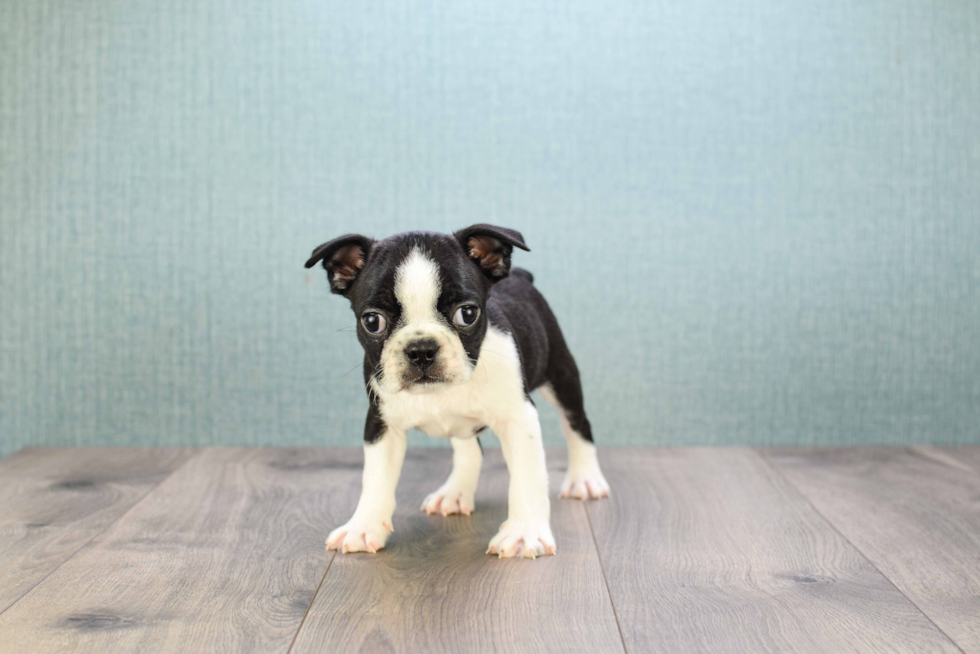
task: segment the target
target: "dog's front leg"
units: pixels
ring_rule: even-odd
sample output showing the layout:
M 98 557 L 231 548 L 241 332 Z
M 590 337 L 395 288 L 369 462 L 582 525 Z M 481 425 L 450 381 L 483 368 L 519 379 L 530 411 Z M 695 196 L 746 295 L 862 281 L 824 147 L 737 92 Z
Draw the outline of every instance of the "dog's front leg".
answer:
M 510 475 L 508 503 L 508 519 L 501 525 L 499 533 L 490 541 L 488 552 L 504 557 L 522 556 L 530 559 L 545 554 L 555 554 L 556 546 L 550 527 L 550 504 L 548 494 L 548 478 L 538 413 L 533 404 L 527 401 L 521 409 L 503 423 L 493 428 L 500 438 L 502 450 Z
M 385 428 L 376 441 L 364 445 L 364 464 L 361 495 L 354 514 L 346 524 L 332 531 L 326 542 L 327 550 L 340 549 L 343 553 L 364 551 L 375 553 L 384 546 L 388 536 L 393 529 L 391 521 L 396 504 L 395 493 L 406 450 L 407 438 L 405 433 Z

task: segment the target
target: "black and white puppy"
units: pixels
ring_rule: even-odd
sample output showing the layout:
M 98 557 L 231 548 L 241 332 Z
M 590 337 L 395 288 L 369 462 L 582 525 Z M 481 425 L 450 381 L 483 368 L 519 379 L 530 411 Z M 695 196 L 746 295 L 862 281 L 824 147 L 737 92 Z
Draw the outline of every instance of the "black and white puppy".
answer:
M 551 310 L 527 271 L 510 267 L 513 247 L 529 250 L 518 231 L 479 223 L 450 235 L 414 231 L 376 241 L 362 235 L 345 235 L 317 247 L 306 264 L 307 269 L 322 261 L 332 291 L 349 299 L 358 321 L 357 336 L 365 351 L 363 371 L 370 404 L 366 418 L 362 493 L 352 519 L 329 535 L 326 549 L 375 552 L 383 547 L 392 528 L 396 486 L 406 450 L 406 432 L 414 426 L 433 436 L 451 438 L 454 468 L 445 483 L 426 498 L 421 508 L 429 513 L 471 514 L 483 455 L 476 436 L 488 427 L 499 437 L 510 475 L 508 516 L 487 550 L 502 557 L 552 555 L 557 550 L 551 530 L 547 474 L 538 413 L 528 394 L 535 389 L 558 408 L 569 451 L 569 465 L 560 496 L 584 499 L 609 496 L 609 487 L 599 467 L 589 422 L 585 414 L 578 370 Z

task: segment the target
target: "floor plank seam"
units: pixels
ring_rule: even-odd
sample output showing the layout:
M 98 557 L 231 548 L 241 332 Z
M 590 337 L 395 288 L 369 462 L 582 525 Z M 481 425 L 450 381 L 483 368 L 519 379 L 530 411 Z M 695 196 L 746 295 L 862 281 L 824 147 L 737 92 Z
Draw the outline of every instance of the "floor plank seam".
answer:
M 47 580 L 51 576 L 78 554 L 92 545 L 98 538 L 132 511 L 136 507 L 142 503 L 164 483 L 191 461 L 202 454 L 203 450 L 198 450 L 170 472 L 127 509 L 90 538 L 63 561 L 41 578 L 19 597 L 8 606 L 0 611 L 0 617 L 8 610 L 16 605 Z
M 940 449 L 936 446 L 929 446 L 915 445 L 904 448 L 912 455 L 926 459 L 952 469 L 967 473 L 980 475 L 980 468 L 967 461 L 962 461 L 947 449 Z M 938 450 L 935 453 L 930 451 L 930 448 Z
M 329 563 L 312 597 L 304 615 L 300 622 L 291 642 L 288 649 L 286 650 L 286 654 L 291 654 L 293 648 L 304 625 L 306 620 L 319 593 L 331 568 L 333 563 L 337 556 L 337 552 L 334 551 Z
M 594 545 L 596 554 L 609 600 L 614 616 L 624 653 L 628 653 L 626 643 L 609 583 L 604 567 L 600 550 L 592 523 L 590 512 L 583 502 L 583 507 Z
M 784 481 L 793 491 L 798 494 L 809 507 L 835 532 L 847 543 L 876 571 L 899 593 L 931 624 L 948 639 L 951 644 L 964 654 L 963 648 L 948 634 L 913 600 L 894 583 L 891 578 L 887 575 L 857 546 L 844 534 L 835 525 L 793 482 L 774 465 L 765 452 L 755 448 L 750 448 L 774 474 Z

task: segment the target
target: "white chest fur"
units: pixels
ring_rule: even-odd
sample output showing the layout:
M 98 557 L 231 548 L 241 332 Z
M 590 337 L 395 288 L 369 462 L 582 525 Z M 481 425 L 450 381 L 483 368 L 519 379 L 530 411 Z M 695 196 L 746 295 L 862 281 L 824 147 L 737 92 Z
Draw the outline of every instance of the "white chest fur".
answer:
M 525 402 L 519 356 L 513 339 L 510 335 L 491 326 L 484 337 L 478 362 L 468 380 L 445 388 L 423 393 L 403 391 L 384 395 L 373 381 L 372 388 L 378 395 L 381 415 L 388 428 L 403 431 L 413 428 L 419 428 L 431 436 L 464 438 L 474 435 L 474 431 L 481 427 L 495 428 L 501 419 L 520 409 Z

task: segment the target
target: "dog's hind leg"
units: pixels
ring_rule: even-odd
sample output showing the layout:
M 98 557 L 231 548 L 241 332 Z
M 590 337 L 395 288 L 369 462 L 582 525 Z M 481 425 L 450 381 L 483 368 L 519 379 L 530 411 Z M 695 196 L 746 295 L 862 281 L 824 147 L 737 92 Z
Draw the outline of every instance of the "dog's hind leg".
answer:
M 463 438 L 450 438 L 453 451 L 453 467 L 448 479 L 441 487 L 426 497 L 420 509 L 429 514 L 440 513 L 445 516 L 458 513 L 469 516 L 475 508 L 474 497 L 482 464 L 482 449 L 476 436 Z
M 546 400 L 558 409 L 563 433 L 567 442 L 569 462 L 568 470 L 561 487 L 559 497 L 582 499 L 607 497 L 610 493 L 609 485 L 601 472 L 592 435 L 591 426 L 586 416 L 578 369 L 563 339 L 558 334 L 558 338 L 552 337 L 552 348 L 548 372 L 548 381 L 538 389 Z

